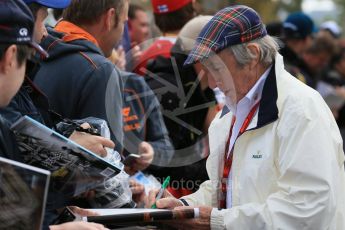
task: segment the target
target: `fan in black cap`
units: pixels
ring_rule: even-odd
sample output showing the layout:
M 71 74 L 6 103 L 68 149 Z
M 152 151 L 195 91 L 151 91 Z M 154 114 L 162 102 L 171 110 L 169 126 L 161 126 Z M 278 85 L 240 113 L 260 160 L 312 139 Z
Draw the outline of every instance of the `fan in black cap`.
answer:
M 34 26 L 34 20 L 33 16 L 31 12 L 24 2 L 20 0 L 9 0 L 11 1 L 0 0 L 0 43 L 13 44 L 17 44 L 28 45 L 32 47 L 41 55 L 46 58 L 49 56 L 47 52 L 33 40 Z

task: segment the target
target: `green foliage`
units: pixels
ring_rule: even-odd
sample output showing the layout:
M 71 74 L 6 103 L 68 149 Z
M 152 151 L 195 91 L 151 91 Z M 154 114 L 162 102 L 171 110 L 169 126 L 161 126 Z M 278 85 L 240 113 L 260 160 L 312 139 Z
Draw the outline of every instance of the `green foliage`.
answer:
M 228 1 L 220 0 L 212 0 L 214 1 L 206 0 L 198 0 L 205 8 L 205 12 L 211 13 L 216 11 L 224 7 L 235 4 L 241 4 L 249 6 L 258 11 L 262 18 L 264 22 L 268 22 L 277 20 L 279 11 L 291 12 L 296 11 L 301 11 L 301 6 L 302 0 L 226 0 Z

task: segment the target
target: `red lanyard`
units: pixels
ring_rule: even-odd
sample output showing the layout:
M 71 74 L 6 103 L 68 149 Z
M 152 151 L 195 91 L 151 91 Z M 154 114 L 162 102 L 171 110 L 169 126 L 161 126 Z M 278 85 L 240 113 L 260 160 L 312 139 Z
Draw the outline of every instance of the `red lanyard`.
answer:
M 234 144 L 231 150 L 230 154 L 228 154 L 231 136 L 232 136 L 233 127 L 236 120 L 235 115 L 232 120 L 228 139 L 226 143 L 224 158 L 224 167 L 223 174 L 221 182 L 221 190 L 218 199 L 218 207 L 221 208 L 226 208 L 226 204 L 227 184 L 228 179 L 232 164 L 233 156 L 233 154 Z M 253 107 L 246 118 L 244 122 L 236 139 L 245 132 L 254 116 L 257 110 L 260 103 L 261 102 L 257 102 Z

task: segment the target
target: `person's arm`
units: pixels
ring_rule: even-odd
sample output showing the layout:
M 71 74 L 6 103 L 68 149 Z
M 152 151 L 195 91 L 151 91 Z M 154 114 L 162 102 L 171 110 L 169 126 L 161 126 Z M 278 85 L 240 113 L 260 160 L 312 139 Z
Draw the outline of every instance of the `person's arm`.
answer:
M 80 145 L 98 155 L 104 158 L 107 154 L 107 152 L 105 148 L 108 148 L 113 149 L 115 146 L 114 142 L 106 138 L 99 136 L 92 135 L 87 133 L 75 131 L 75 132 L 71 133 L 73 134 L 68 138 Z
M 141 139 L 143 142 L 139 146 L 139 150 L 150 150 L 151 149 L 148 144 L 152 147 L 153 151 L 153 159 L 148 169 L 159 170 L 159 166 L 168 166 L 173 154 L 173 147 L 170 141 L 168 134 L 161 111 L 159 101 L 154 93 L 142 77 L 131 73 L 124 73 L 125 78 L 125 87 L 135 92 L 136 92 L 136 96 L 142 105 L 143 113 L 145 114 L 141 114 L 143 118 L 142 124 L 144 125 Z M 150 151 L 143 151 L 148 152 Z

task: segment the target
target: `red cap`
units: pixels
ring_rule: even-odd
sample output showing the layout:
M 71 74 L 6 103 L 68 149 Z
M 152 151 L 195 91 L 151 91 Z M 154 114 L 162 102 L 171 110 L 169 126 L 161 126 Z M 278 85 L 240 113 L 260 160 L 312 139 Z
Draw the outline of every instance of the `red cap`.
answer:
M 153 11 L 156 14 L 160 14 L 169 13 L 177 10 L 192 2 L 192 0 L 151 0 Z

